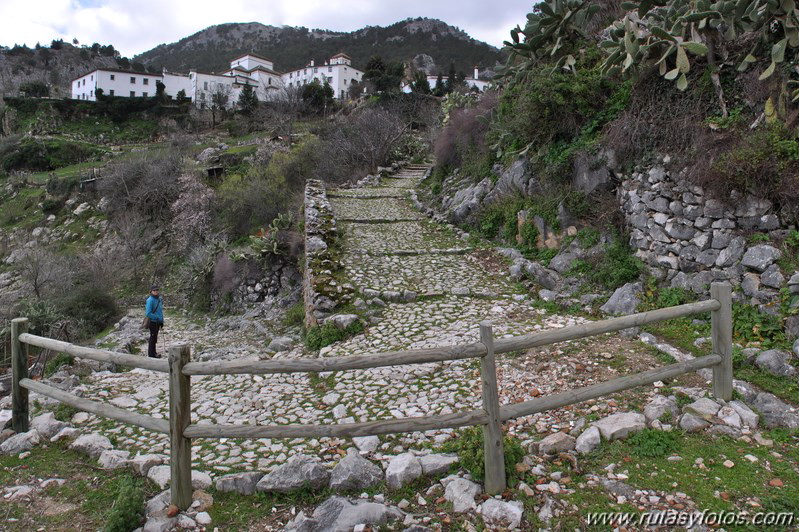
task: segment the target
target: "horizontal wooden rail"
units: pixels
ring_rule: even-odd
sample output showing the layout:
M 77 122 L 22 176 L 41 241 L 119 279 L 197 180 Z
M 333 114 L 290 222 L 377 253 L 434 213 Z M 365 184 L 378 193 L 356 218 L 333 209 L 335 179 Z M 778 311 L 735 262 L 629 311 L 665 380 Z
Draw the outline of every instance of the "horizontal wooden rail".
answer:
M 481 409 L 451 414 L 408 418 L 333 425 L 262 425 L 192 424 L 184 432 L 185 436 L 191 438 L 308 438 L 331 437 L 351 437 L 390 434 L 395 433 L 434 430 L 486 424 L 489 420 L 486 412 Z
M 558 394 L 504 406 L 500 408 L 500 418 L 504 421 L 555 409 L 626 390 L 658 381 L 675 377 L 692 371 L 717 365 L 722 361 L 722 357 L 716 353 L 706 356 L 618 378 Z
M 169 421 L 162 419 L 158 419 L 95 401 L 75 396 L 57 388 L 29 379 L 22 379 L 20 385 L 29 390 L 59 401 L 79 410 L 88 412 L 120 421 L 165 434 L 169 434 Z
M 715 299 L 682 305 L 598 321 L 592 322 L 510 338 L 495 340 L 495 353 L 504 353 L 536 347 L 608 333 L 668 320 L 718 310 L 721 304 Z
M 283 359 L 274 359 L 262 361 L 236 361 L 191 362 L 185 365 L 183 372 L 187 375 L 252 374 L 265 374 L 311 372 L 354 370 L 399 365 L 419 364 L 480 357 L 485 356 L 487 351 L 483 343 L 475 343 L 408 351 L 386 352 L 378 354 L 343 357 Z
M 80 358 L 84 358 L 101 362 L 117 364 L 167 373 L 169 373 L 169 362 L 165 360 L 133 355 L 111 351 L 79 346 L 70 343 L 25 333 L 19 336 L 19 341 L 25 344 L 71 355 Z

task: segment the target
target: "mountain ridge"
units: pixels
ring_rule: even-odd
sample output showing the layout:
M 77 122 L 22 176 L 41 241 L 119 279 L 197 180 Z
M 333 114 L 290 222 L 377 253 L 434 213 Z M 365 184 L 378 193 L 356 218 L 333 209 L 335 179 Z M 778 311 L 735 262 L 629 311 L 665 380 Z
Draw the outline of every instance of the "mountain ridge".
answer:
M 272 59 L 278 71 L 287 71 L 303 67 L 312 59 L 319 63 L 342 50 L 352 57 L 354 66 L 362 69 L 371 56 L 378 55 L 387 60 L 409 62 L 419 55 L 425 54 L 433 58 L 432 73 L 447 73 L 451 61 L 455 64 L 456 70 L 470 74 L 474 66 L 491 69 L 504 58 L 499 49 L 471 37 L 463 30 L 440 20 L 420 17 L 406 19 L 387 26 L 369 26 L 349 32 L 288 26 L 279 27 L 262 24 L 258 22 L 227 23 L 210 26 L 172 43 L 164 43 L 138 55 L 133 59 L 152 68 L 166 68 L 180 73 L 193 69 L 209 71 L 218 71 L 226 69 L 230 59 L 244 53 L 252 52 Z

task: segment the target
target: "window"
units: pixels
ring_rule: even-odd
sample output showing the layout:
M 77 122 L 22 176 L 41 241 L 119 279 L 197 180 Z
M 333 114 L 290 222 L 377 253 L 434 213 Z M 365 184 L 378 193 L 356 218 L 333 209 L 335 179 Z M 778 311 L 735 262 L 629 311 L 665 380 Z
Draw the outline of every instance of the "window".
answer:
M 130 91 L 130 97 L 135 97 L 135 91 Z
M 148 85 L 149 83 L 149 79 L 147 78 L 143 78 L 143 83 L 144 85 Z
M 272 78 L 268 78 L 268 85 L 270 85 L 271 87 L 272 83 Z
M 130 76 L 130 82 L 131 84 L 135 84 L 136 82 L 136 78 L 132 76 L 131 78 Z
M 206 80 L 203 84 L 203 86 L 204 90 L 208 90 L 208 83 Z
M 327 77 L 326 79 L 328 83 L 332 84 L 333 80 L 333 78 L 331 77 Z
M 316 66 L 313 70 L 314 73 L 318 73 L 318 69 Z
M 109 95 L 113 97 L 114 95 L 114 91 L 112 88 L 109 92 Z
M 93 75 L 91 75 L 90 78 L 91 81 L 93 81 Z
M 142 95 L 142 97 L 148 97 L 148 92 L 143 92 Z
M 113 81 L 115 80 L 115 75 L 113 74 L 110 75 L 110 80 Z
M 332 66 L 329 66 L 328 68 L 328 72 L 332 72 Z
M 90 95 L 88 96 L 93 97 L 93 89 L 92 91 L 91 89 L 90 94 Z

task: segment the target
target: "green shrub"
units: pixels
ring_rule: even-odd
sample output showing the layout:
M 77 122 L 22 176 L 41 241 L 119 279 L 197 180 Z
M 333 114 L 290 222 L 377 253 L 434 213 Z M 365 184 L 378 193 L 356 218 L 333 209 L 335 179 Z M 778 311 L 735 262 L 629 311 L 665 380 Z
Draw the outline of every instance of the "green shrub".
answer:
M 112 507 L 109 511 L 106 520 L 105 532 L 129 532 L 138 528 L 142 524 L 144 513 L 144 493 L 140 483 L 129 477 L 124 477 L 120 484 L 116 499 Z
M 577 240 L 584 249 L 587 249 L 592 247 L 599 243 L 601 234 L 597 229 L 590 227 L 586 227 L 579 230 L 576 236 Z
M 286 310 L 283 319 L 283 324 L 286 326 L 302 326 L 305 322 L 305 307 L 304 302 L 300 301 Z
M 0 168 L 6 172 L 18 170 L 41 171 L 50 171 L 58 168 L 85 161 L 95 159 L 104 152 L 93 145 L 81 142 L 77 142 L 60 139 L 41 139 L 27 138 L 22 140 L 15 146 L 5 150 L 5 154 L 0 159 Z
M 54 417 L 58 420 L 66 423 L 70 422 L 72 418 L 79 410 L 63 403 L 58 403 L 53 410 Z
M 115 300 L 108 292 L 96 286 L 80 285 L 69 292 L 56 301 L 57 306 L 62 314 L 80 322 L 83 336 L 90 336 L 108 327 L 120 313 Z
M 644 458 L 659 458 L 672 453 L 679 447 L 679 437 L 678 433 L 649 429 L 644 430 L 633 434 L 626 442 L 632 446 L 632 453 L 637 456 Z
M 760 311 L 757 307 L 745 304 L 733 303 L 733 333 L 736 340 L 745 343 L 758 343 L 767 348 L 785 347 L 789 344 L 782 327 L 782 321 L 779 317 Z
M 306 347 L 311 350 L 317 351 L 322 348 L 362 332 L 364 328 L 362 322 L 356 321 L 344 329 L 339 329 L 333 324 L 329 322 L 321 326 L 313 327 L 307 331 L 305 339 Z
M 600 256 L 598 261 L 588 273 L 589 279 L 596 284 L 610 290 L 617 288 L 627 283 L 637 280 L 644 270 L 644 266 L 641 260 L 634 256 L 629 246 L 619 237 L 615 237 L 611 244 L 605 246 L 605 252 Z
M 442 452 L 457 453 L 461 466 L 468 471 L 473 478 L 479 482 L 484 481 L 485 465 L 483 431 L 482 427 L 470 427 L 460 431 L 456 437 L 444 443 L 441 447 Z M 514 485 L 517 478 L 516 464 L 520 462 L 526 453 L 518 439 L 510 435 L 505 435 L 503 443 L 506 479 L 509 485 Z
M 73 358 L 69 355 L 65 353 L 59 353 L 57 356 L 49 360 L 48 361 L 45 368 L 44 375 L 45 377 L 49 377 L 55 373 L 64 365 L 71 365 Z

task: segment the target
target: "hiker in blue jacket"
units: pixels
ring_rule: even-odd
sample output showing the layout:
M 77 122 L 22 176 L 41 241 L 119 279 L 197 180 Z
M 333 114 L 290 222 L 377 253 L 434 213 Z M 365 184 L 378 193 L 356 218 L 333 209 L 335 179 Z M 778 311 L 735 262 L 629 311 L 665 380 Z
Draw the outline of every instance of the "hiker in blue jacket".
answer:
M 146 301 L 145 311 L 146 316 L 149 320 L 149 329 L 150 335 L 148 347 L 148 356 L 152 358 L 162 358 L 156 351 L 156 347 L 159 332 L 164 323 L 163 312 L 163 305 L 158 285 L 153 285 L 150 290 L 150 294 Z

